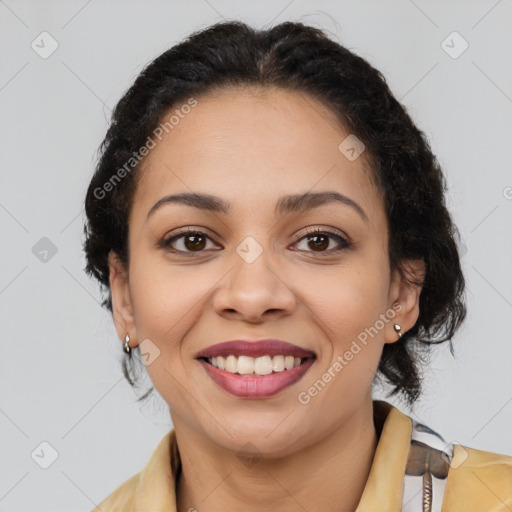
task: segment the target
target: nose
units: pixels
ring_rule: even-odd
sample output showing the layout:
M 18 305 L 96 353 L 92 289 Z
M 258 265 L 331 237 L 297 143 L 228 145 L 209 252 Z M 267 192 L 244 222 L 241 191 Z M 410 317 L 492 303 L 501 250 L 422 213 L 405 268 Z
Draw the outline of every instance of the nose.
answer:
M 269 317 L 277 318 L 290 315 L 296 309 L 297 299 L 283 273 L 276 270 L 276 264 L 270 267 L 268 259 L 262 253 L 256 260 L 249 263 L 240 258 L 235 264 L 231 271 L 219 282 L 219 288 L 214 295 L 213 301 L 216 312 L 221 316 L 251 323 L 261 323 Z

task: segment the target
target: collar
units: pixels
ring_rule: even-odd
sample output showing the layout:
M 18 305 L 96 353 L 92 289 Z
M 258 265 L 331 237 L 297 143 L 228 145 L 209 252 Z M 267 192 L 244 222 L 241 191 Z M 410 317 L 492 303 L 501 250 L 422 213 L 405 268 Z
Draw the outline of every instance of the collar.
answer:
M 466 512 L 470 510 L 485 510 L 491 512 L 512 511 L 512 456 L 479 450 L 461 445 L 455 442 L 447 444 L 441 436 L 425 425 L 409 417 L 386 401 L 373 401 L 374 409 L 374 422 L 379 440 L 367 481 L 356 512 L 441 512 Z M 132 512 L 141 510 L 155 512 L 176 512 L 176 485 L 181 472 L 181 463 L 174 428 L 164 436 L 155 450 L 149 462 L 141 472 L 134 475 L 97 506 L 93 511 Z
M 366 485 L 356 512 L 400 512 L 401 508 L 404 476 L 411 436 L 412 420 L 395 407 L 384 401 L 374 400 L 374 420 L 379 440 Z M 176 486 L 181 470 L 181 463 L 174 428 L 165 435 L 158 445 L 146 466 L 139 475 L 135 494 L 136 510 L 150 510 L 156 512 L 176 512 Z

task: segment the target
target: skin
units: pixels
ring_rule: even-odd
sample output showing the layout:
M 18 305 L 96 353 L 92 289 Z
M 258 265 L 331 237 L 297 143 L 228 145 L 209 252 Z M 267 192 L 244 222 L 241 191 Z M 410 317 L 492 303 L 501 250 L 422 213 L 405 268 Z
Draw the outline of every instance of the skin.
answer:
M 384 345 L 398 340 L 393 324 L 399 323 L 404 333 L 414 325 L 419 313 L 419 286 L 410 286 L 390 271 L 387 253 L 388 229 L 383 199 L 368 175 L 362 156 L 351 162 L 337 147 L 349 134 L 327 107 L 305 94 L 279 89 L 226 89 L 197 98 L 198 105 L 146 156 L 129 218 L 129 269 L 111 251 L 109 258 L 114 321 L 121 341 L 129 332 L 132 348 L 148 338 L 161 352 L 146 368 L 155 387 L 169 406 L 183 465 L 177 497 L 179 511 L 271 510 L 290 511 L 353 511 L 357 507 L 369 473 L 378 441 L 373 420 L 372 383 Z M 223 341 L 242 338 L 256 339 L 268 337 L 284 340 L 316 352 L 317 360 L 302 379 L 273 397 L 254 399 L 234 397 L 214 383 L 194 356 L 202 349 Z M 402 310 L 305 406 L 296 398 L 326 372 L 365 328 L 370 327 L 398 301 Z M 367 215 L 368 222 L 348 205 L 334 203 L 278 218 L 273 210 L 281 195 L 331 190 L 344 194 L 358 203 Z M 147 219 L 148 210 L 166 194 L 194 191 L 212 194 L 232 203 L 230 215 L 208 212 L 180 204 L 166 204 Z M 206 233 L 198 250 L 183 238 L 174 241 L 173 248 L 189 253 L 190 257 L 159 247 L 157 242 L 187 225 Z M 336 240 L 328 237 L 320 250 L 306 236 L 306 227 L 325 229 L 347 237 L 354 245 L 341 251 Z M 249 264 L 235 250 L 246 236 L 253 236 L 264 252 Z M 249 442 L 256 447 L 259 459 L 254 465 L 243 464 L 238 452 Z M 418 276 L 424 272 L 422 261 L 404 262 Z

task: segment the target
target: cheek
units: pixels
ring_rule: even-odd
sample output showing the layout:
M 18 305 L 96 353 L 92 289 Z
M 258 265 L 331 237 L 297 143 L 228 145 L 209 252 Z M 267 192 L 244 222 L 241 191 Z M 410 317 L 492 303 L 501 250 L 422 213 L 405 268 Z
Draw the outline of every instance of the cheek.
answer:
M 374 325 L 385 311 L 388 299 L 387 293 L 389 285 L 387 277 L 387 267 L 378 259 L 365 263 L 362 258 L 357 262 L 355 257 L 351 264 L 338 268 L 329 273 L 320 274 L 316 273 L 311 281 L 303 279 L 303 287 L 300 293 L 301 297 L 323 326 L 326 334 L 333 341 L 334 349 L 340 349 L 367 329 Z
M 138 260 L 134 256 L 130 269 L 130 283 L 138 341 L 151 340 L 156 346 L 158 355 L 145 365 L 145 369 L 156 390 L 172 408 L 181 411 L 187 411 L 187 401 L 191 398 L 180 383 L 185 382 L 188 377 L 183 360 L 182 341 L 197 321 L 196 308 L 200 308 L 200 298 L 206 292 L 195 286 L 193 274 L 189 272 L 187 278 L 175 271 L 171 273 L 168 265 L 164 265 L 158 261 L 149 261 L 149 257 L 142 265 L 143 257 Z M 144 350 L 141 345 L 141 355 Z
M 340 272 L 336 278 L 338 284 L 334 285 L 334 278 L 325 281 L 323 289 L 329 292 L 316 295 L 316 304 L 308 304 L 315 313 L 315 322 L 322 327 L 323 332 L 330 343 L 322 347 L 317 369 L 314 375 L 301 389 L 302 394 L 298 397 L 301 404 L 311 404 L 311 417 L 327 416 L 325 411 L 332 411 L 327 414 L 334 422 L 343 410 L 357 408 L 364 396 L 370 391 L 383 349 L 385 327 L 394 320 L 385 316 L 386 310 L 388 285 L 385 268 L 369 266 L 360 271 L 346 267 L 346 273 Z
M 213 286 L 216 280 L 209 271 L 201 272 L 194 270 L 192 266 L 171 266 L 164 258 L 150 254 L 133 256 L 130 268 L 130 286 L 134 308 L 134 316 L 139 341 L 149 339 L 157 346 L 160 356 L 145 367 L 156 388 L 165 396 L 166 392 L 177 384 L 174 379 L 180 382 L 187 378 L 192 348 L 189 341 L 195 337 L 190 334 L 200 322 Z
M 173 267 L 163 257 L 158 254 L 141 251 L 137 254 L 134 254 L 130 266 L 130 286 L 138 335 L 146 337 L 154 337 L 156 341 L 163 343 L 171 338 L 175 338 L 186 326 L 188 317 L 194 315 L 194 307 L 207 292 L 207 288 L 197 277 L 198 272 L 191 272 L 191 267 Z
M 153 339 L 158 342 L 163 340 L 165 332 L 172 328 L 174 324 L 178 323 L 179 319 L 183 314 L 181 310 L 183 306 L 183 301 L 177 299 L 177 293 L 161 279 L 153 279 L 149 276 L 144 277 L 142 272 L 138 279 L 136 277 L 131 284 L 131 288 L 133 295 L 132 299 L 134 306 L 134 314 L 138 337 L 142 339 L 148 337 Z

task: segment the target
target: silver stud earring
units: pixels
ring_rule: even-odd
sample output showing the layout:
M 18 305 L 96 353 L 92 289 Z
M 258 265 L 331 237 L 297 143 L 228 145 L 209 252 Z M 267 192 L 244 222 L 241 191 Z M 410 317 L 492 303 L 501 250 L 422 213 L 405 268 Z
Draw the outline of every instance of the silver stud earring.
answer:
M 124 346 L 123 347 L 125 352 L 129 355 L 131 355 L 131 347 L 129 346 L 130 338 L 128 334 L 127 334 L 125 338 Z
M 398 335 L 398 339 L 400 339 L 402 335 L 400 331 L 401 331 L 401 326 L 397 324 L 394 324 L 394 328 Z

